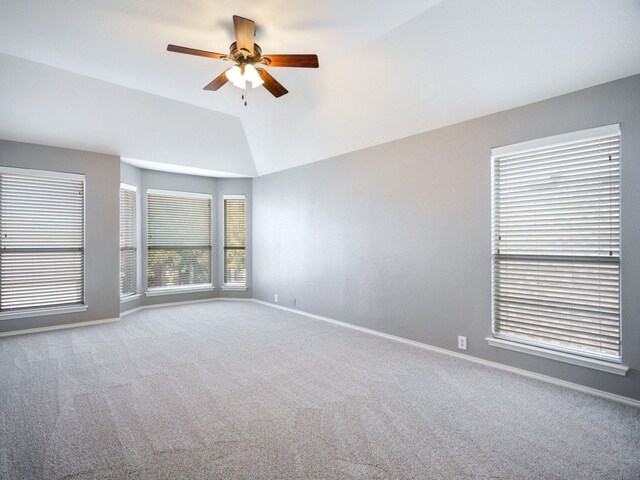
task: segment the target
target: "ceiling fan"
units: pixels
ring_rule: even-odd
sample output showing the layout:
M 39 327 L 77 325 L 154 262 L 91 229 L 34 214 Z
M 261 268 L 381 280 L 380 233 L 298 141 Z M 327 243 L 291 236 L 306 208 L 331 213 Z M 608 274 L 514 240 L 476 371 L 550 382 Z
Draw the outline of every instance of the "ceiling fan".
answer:
M 223 72 L 203 89 L 215 91 L 230 81 L 239 88 L 246 89 L 248 81 L 254 89 L 262 84 L 273 96 L 279 97 L 289 92 L 261 66 L 282 67 L 319 68 L 318 56 L 314 54 L 262 54 L 261 48 L 254 42 L 255 30 L 255 21 L 234 15 L 233 19 L 236 41 L 230 45 L 230 51 L 228 55 L 169 44 L 166 49 L 169 51 L 223 60 L 233 62 L 233 66 Z

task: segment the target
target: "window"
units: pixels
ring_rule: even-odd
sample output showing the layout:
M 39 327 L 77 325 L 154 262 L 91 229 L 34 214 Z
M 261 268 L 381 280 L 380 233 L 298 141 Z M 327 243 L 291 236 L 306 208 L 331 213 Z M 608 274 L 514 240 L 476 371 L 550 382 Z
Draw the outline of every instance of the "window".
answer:
M 0 173 L 0 310 L 4 313 L 14 313 L 22 310 L 43 309 L 49 307 L 82 306 L 84 299 L 84 175 L 1 167 Z
M 212 195 L 149 190 L 147 194 L 148 258 L 148 286 L 150 290 L 180 287 L 190 289 L 196 287 L 211 287 L 211 254 L 212 248 L 211 213 Z
M 245 195 L 229 195 L 224 197 L 224 283 L 225 287 L 246 287 L 246 258 L 245 243 L 246 239 L 245 210 Z
M 493 175 L 493 328 L 495 337 L 613 362 L 620 362 L 620 132 L 618 124 L 492 150 Z
M 121 184 L 120 193 L 120 294 L 123 298 L 137 294 L 137 247 L 136 210 L 136 187 L 123 184 Z

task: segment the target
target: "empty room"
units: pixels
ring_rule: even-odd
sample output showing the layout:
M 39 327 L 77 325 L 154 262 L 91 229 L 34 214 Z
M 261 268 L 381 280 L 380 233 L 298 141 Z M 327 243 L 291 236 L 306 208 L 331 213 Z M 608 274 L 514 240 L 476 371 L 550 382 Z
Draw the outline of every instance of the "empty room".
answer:
M 327 0 L 323 1 L 1 0 L 0 5 L 0 478 L 9 480 L 152 479 L 477 479 L 640 480 L 640 0 Z

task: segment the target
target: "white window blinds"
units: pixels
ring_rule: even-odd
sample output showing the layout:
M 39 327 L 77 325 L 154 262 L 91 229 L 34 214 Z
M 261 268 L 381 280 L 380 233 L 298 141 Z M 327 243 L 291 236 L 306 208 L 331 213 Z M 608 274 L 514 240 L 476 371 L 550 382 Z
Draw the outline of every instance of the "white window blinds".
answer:
M 246 236 L 245 213 L 245 196 L 224 196 L 224 281 L 225 285 L 246 285 L 246 255 L 245 246 Z
M 493 150 L 493 284 L 494 336 L 613 361 L 620 361 L 620 126 L 614 125 Z
M 120 191 L 120 293 L 122 297 L 137 294 L 137 240 L 136 217 L 136 189 L 127 185 L 122 185 Z
M 212 243 L 211 224 L 211 195 L 169 192 L 149 190 L 147 196 L 148 258 L 148 289 L 171 287 L 211 285 L 211 247 Z
M 2 167 L 0 173 L 0 311 L 79 304 L 84 302 L 84 176 L 80 175 L 7 168 Z

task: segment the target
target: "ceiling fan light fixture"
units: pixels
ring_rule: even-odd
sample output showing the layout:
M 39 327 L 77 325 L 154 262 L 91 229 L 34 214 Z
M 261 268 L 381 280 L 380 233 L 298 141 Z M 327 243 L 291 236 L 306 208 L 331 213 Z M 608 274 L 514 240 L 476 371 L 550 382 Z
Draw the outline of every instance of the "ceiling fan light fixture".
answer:
M 252 64 L 246 64 L 244 70 L 244 77 L 246 80 L 251 82 L 253 89 L 263 84 L 264 82 L 260 76 L 258 72 Z
M 232 67 L 220 74 L 212 81 L 204 87 L 204 90 L 217 91 L 228 82 L 243 90 L 248 88 L 247 82 L 251 82 L 251 88 L 263 86 L 276 98 L 289 93 L 278 81 L 263 68 L 255 69 L 254 64 L 262 66 L 310 68 L 319 68 L 318 59 L 316 54 L 278 54 L 262 56 L 262 50 L 259 45 L 255 43 L 255 21 L 235 15 L 233 15 L 233 24 L 236 41 L 229 46 L 229 55 L 170 44 L 166 46 L 168 51 L 223 60 L 236 63 Z
M 247 64 L 242 66 L 236 65 L 229 69 L 225 74 L 228 80 L 232 82 L 234 86 L 243 89 L 247 89 L 247 82 L 251 82 L 251 87 L 255 88 L 262 85 L 264 82 L 257 71 L 254 66 L 250 64 Z
M 241 77 L 240 79 L 232 82 L 234 86 L 235 86 L 241 89 L 246 89 L 246 79 Z
M 242 79 L 242 73 L 240 68 L 238 65 L 234 65 L 233 67 L 226 71 L 226 76 L 230 82 L 234 83 L 234 84 Z
M 235 65 L 228 70 L 225 74 L 228 80 L 232 82 L 235 86 L 242 89 L 246 89 L 246 79 L 242 69 L 239 65 Z

